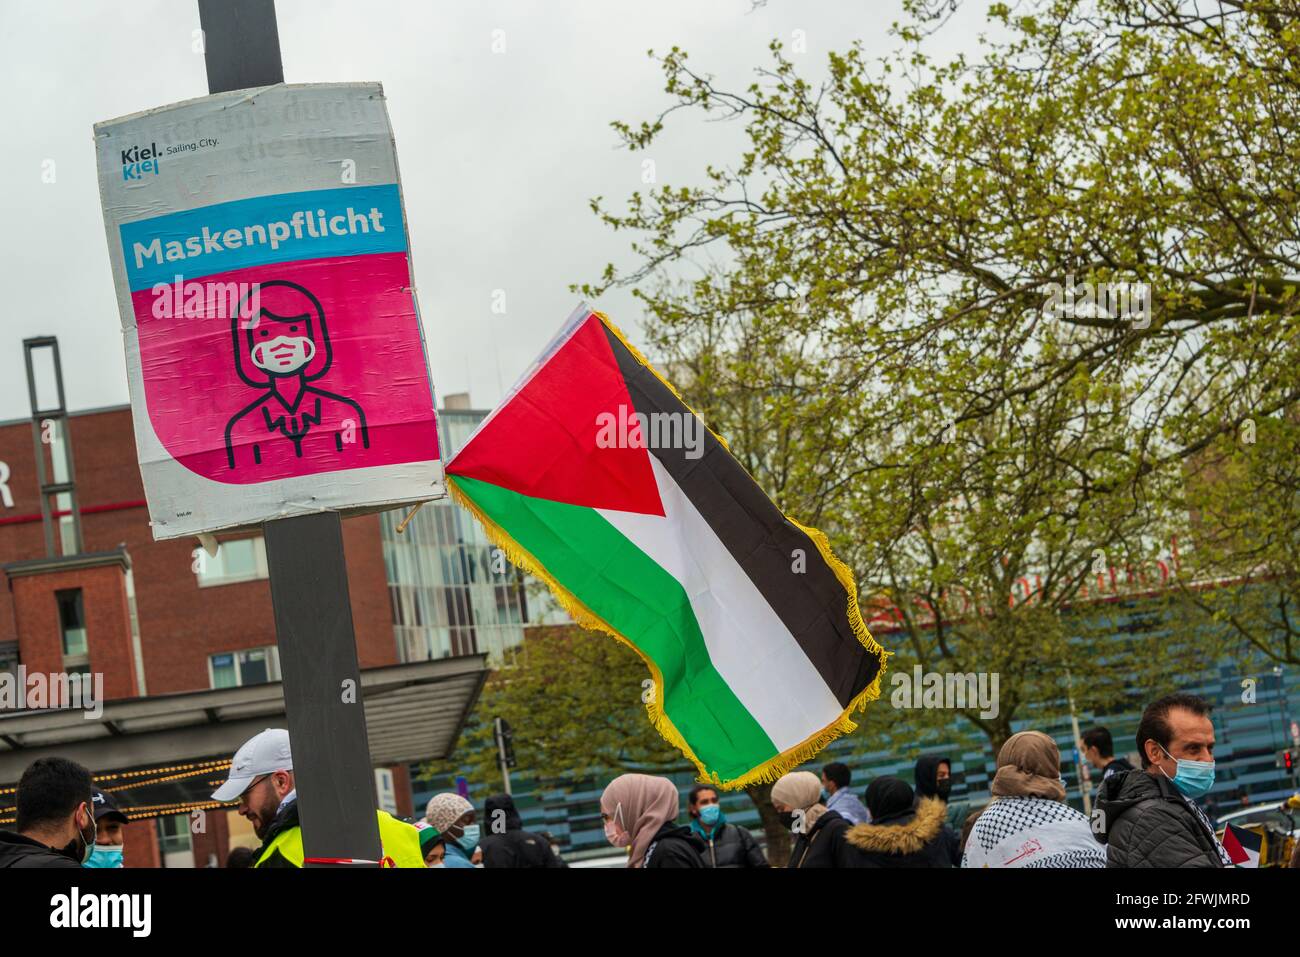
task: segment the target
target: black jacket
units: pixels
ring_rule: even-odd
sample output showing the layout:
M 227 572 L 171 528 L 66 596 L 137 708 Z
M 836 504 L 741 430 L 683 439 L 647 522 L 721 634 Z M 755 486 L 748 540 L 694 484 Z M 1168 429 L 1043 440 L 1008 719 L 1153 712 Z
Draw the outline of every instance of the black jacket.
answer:
M 854 868 L 863 866 L 863 854 L 847 842 L 846 836 L 852 825 L 835 811 L 826 811 L 815 822 L 806 834 L 797 834 L 788 867 L 793 868 Z
M 1134 769 L 1132 764 L 1122 757 L 1113 757 L 1099 773 L 1098 779 L 1093 802 L 1095 806 L 1101 794 L 1102 785 L 1107 778 Z
M 1115 757 L 1101 770 L 1103 780 L 1115 774 L 1134 769 L 1133 765 L 1125 759 L 1121 757 Z
M 702 858 L 705 848 L 705 843 L 686 826 L 678 826 L 670 822 L 662 826 L 647 849 L 645 859 L 642 866 L 646 868 L 702 868 L 706 866 Z
M 285 858 L 278 849 L 263 862 L 262 858 L 271 842 L 283 831 L 300 826 L 297 797 L 281 808 L 280 808 L 268 829 L 261 846 L 255 850 L 252 859 L 254 868 L 297 868 L 299 865 Z
M 0 869 L 11 868 L 67 868 L 80 869 L 80 864 L 62 852 L 12 831 L 0 830 Z
M 545 839 L 522 829 L 522 820 L 511 797 L 503 793 L 487 799 L 484 806 L 485 819 L 479 842 L 485 868 L 557 868 L 563 866 Z M 504 832 L 496 830 L 504 825 Z
M 1094 817 L 1094 829 L 1099 841 L 1107 846 L 1107 866 L 1118 868 L 1223 868 L 1214 837 L 1167 778 L 1140 770 L 1113 774 L 1102 782 Z
M 769 866 L 761 848 L 757 841 L 747 829 L 731 824 L 724 823 L 713 830 L 711 837 L 703 837 L 696 831 L 692 831 L 704 841 L 705 849 L 702 853 L 702 858 L 706 867 L 719 868 L 760 868 Z
M 946 823 L 946 804 L 935 797 L 921 798 L 917 806 L 875 819 L 871 823 L 855 825 L 847 831 L 846 841 L 861 852 L 861 862 L 856 866 L 874 868 L 951 868 L 955 835 Z

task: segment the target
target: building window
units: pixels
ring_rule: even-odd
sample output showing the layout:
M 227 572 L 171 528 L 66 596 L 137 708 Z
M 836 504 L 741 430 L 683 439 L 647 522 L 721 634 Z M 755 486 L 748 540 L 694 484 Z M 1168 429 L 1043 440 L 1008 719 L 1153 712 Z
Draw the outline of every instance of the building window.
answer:
M 377 805 L 379 810 L 383 810 L 392 815 L 397 815 L 398 811 L 393 770 L 385 768 L 379 768 L 374 770 L 375 776 Z
M 62 639 L 63 654 L 65 658 L 78 658 L 87 654 L 87 642 L 81 589 L 55 592 L 59 611 Z
M 506 564 L 487 535 L 469 513 L 449 502 L 438 502 L 414 514 L 400 535 L 395 528 L 406 519 L 406 509 L 387 512 L 381 523 L 385 564 L 399 659 L 405 662 L 487 652 L 491 667 L 505 667 L 514 659 L 509 650 L 523 646 L 527 629 L 534 624 L 564 624 L 572 620 L 537 581 Z M 448 458 L 465 443 L 486 414 L 468 409 L 442 410 L 439 415 L 440 446 Z M 540 601 L 529 591 L 536 586 L 544 593 Z
M 210 679 L 212 688 L 217 689 L 260 684 L 280 680 L 278 649 L 274 646 L 262 648 L 210 655 Z
M 199 587 L 209 587 L 245 581 L 264 579 L 268 577 L 264 540 L 261 536 L 220 542 L 215 558 L 200 550 L 197 556 L 196 574 Z
M 10 673 L 16 675 L 19 663 L 18 642 L 14 641 L 0 641 L 0 673 Z
M 190 818 L 188 814 L 163 816 L 158 818 L 159 835 L 162 855 L 187 852 L 192 851 L 192 842 L 189 824 Z
M 67 676 L 68 690 L 73 701 L 79 701 L 83 702 L 92 701 L 95 693 L 93 678 L 88 664 L 71 665 L 65 664 L 65 672 Z

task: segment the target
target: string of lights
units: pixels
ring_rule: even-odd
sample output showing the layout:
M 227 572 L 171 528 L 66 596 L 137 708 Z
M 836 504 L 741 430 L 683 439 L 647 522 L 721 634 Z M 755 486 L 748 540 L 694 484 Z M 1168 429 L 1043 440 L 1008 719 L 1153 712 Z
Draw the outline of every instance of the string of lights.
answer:
M 124 780 L 136 779 L 142 777 L 167 774 L 171 772 L 185 772 L 199 769 L 199 773 L 206 771 L 229 769 L 232 760 L 227 758 L 158 767 L 122 772 L 115 772 L 93 776 L 96 782 L 108 781 L 113 779 Z M 104 789 L 107 790 L 118 790 L 118 787 Z M 129 786 L 141 786 L 138 784 L 133 784 Z
M 122 809 L 127 817 L 133 820 L 190 813 L 195 810 L 201 810 L 220 809 L 224 807 L 220 802 L 210 801 L 190 801 L 151 805 L 143 805 Z
M 182 769 L 174 773 L 136 780 L 131 783 L 108 787 L 102 789 L 114 793 L 126 792 L 131 789 L 172 782 L 209 774 L 214 771 L 227 769 L 230 765 L 230 760 L 220 762 L 205 762 L 200 764 L 177 766 Z
M 104 791 L 117 794 L 140 788 L 176 782 L 228 770 L 232 762 L 228 758 L 201 761 L 93 775 L 93 780 Z M 191 810 L 223 807 L 220 802 L 196 800 L 169 804 L 139 805 L 123 808 L 123 812 L 133 820 L 173 813 L 186 813 Z M 0 825 L 13 825 L 16 818 L 16 808 L 12 797 L 0 807 Z M 0 788 L 0 798 L 16 795 L 17 786 Z M 209 778 L 204 783 L 215 789 L 225 778 Z M 168 808 L 178 808 L 169 813 Z

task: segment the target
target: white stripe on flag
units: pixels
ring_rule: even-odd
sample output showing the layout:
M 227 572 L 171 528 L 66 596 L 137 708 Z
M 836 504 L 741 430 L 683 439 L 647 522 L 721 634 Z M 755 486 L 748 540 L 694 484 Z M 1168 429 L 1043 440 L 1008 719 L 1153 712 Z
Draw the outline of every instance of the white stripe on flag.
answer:
M 843 709 L 805 653 L 761 593 L 654 455 L 649 455 L 665 512 L 665 517 L 601 509 L 599 513 L 680 583 L 689 597 L 714 668 L 781 751 L 795 746 L 838 719 Z

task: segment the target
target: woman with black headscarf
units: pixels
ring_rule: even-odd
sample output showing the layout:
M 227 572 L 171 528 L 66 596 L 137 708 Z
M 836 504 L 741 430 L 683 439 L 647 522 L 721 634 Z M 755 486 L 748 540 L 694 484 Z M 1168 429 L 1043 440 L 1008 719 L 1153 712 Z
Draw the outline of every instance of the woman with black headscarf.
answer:
M 846 835 L 847 842 L 863 853 L 861 866 L 886 868 L 951 867 L 951 850 L 945 837 L 946 806 L 935 797 L 922 797 L 918 802 L 911 787 L 898 777 L 886 776 L 873 780 L 866 791 L 866 803 L 871 815 L 871 823 L 854 825 Z

